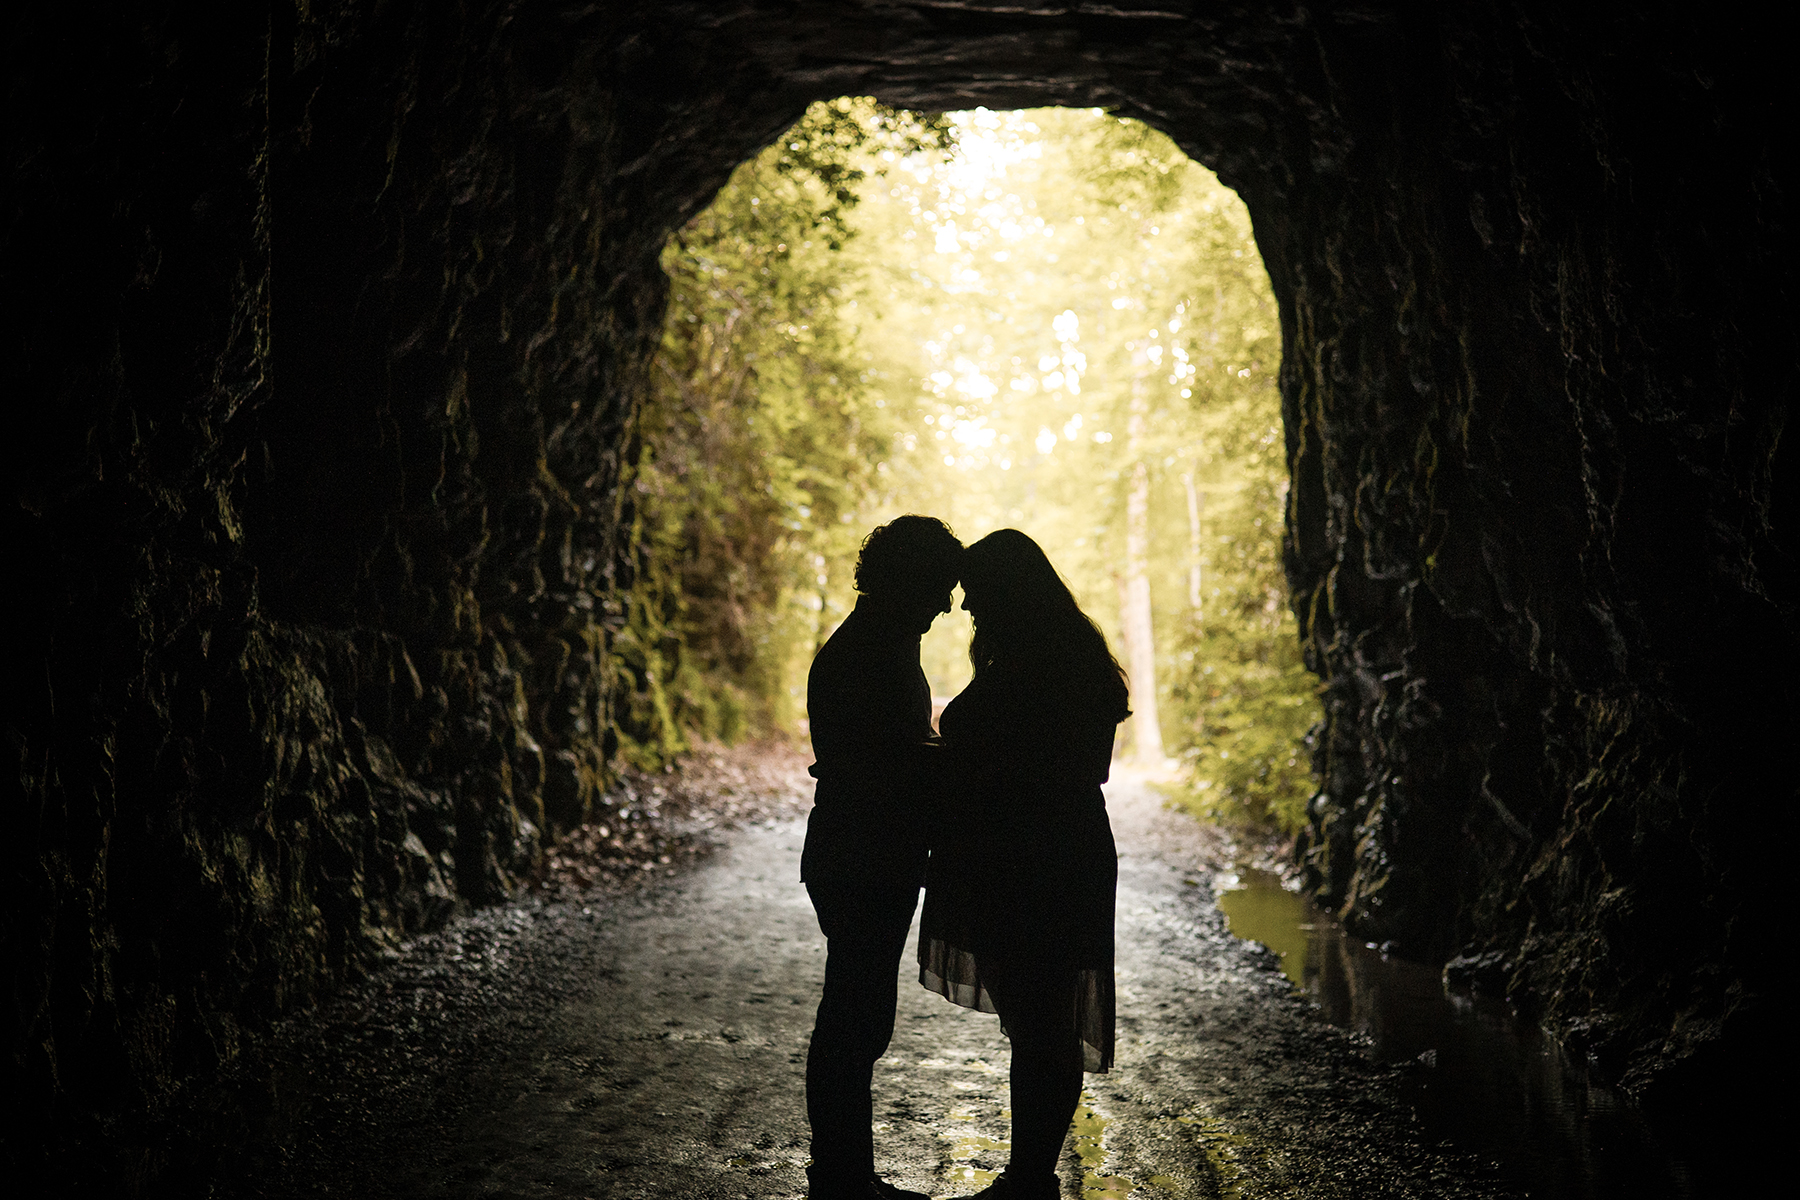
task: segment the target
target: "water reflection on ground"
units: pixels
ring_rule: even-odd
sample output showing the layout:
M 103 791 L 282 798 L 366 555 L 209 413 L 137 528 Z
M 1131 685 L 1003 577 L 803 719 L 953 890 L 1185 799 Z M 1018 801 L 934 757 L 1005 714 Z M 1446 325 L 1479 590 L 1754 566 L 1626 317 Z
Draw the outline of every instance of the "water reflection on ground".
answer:
M 1495 1176 L 1538 1197 L 1601 1200 L 1691 1196 L 1687 1164 L 1658 1144 L 1633 1105 L 1621 1092 L 1589 1082 L 1582 1064 L 1568 1059 L 1554 1040 L 1515 1018 L 1504 1002 L 1444 990 L 1437 970 L 1390 957 L 1346 934 L 1341 925 L 1302 897 L 1285 890 L 1275 875 L 1246 868 L 1218 879 L 1219 903 L 1234 935 L 1261 943 L 1280 956 L 1283 973 L 1334 1023 L 1367 1036 L 1379 1061 L 1403 1065 L 1406 1093 L 1430 1139 L 1443 1140 L 1494 1164 Z

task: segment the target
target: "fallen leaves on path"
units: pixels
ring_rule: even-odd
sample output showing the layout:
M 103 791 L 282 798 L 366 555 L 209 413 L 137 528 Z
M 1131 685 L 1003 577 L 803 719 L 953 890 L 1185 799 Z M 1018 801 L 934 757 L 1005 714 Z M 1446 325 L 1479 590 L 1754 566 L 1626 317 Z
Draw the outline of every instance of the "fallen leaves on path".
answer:
M 589 821 L 547 850 L 532 890 L 552 899 L 569 899 L 595 888 L 614 889 L 661 872 L 672 874 L 682 862 L 712 849 L 715 831 L 799 816 L 810 806 L 812 782 L 805 770 L 810 756 L 794 742 L 768 741 L 729 746 L 704 744 L 671 768 L 659 773 L 627 772 Z

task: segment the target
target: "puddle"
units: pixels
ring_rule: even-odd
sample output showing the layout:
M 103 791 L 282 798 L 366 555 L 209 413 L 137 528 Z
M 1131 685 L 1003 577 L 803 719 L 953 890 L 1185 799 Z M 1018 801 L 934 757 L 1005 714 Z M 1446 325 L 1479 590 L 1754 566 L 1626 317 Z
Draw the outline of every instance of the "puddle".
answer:
M 957 1135 L 939 1134 L 952 1142 L 948 1155 L 951 1164 L 945 1173 L 945 1178 L 953 1183 L 974 1185 L 977 1189 L 988 1187 L 999 1175 L 1001 1170 L 976 1167 L 969 1160 L 977 1159 L 1004 1164 L 1010 1152 L 1010 1145 L 1008 1141 L 973 1134 Z M 958 1120 L 958 1114 L 952 1112 L 951 1117 Z M 967 1115 L 960 1119 L 974 1119 Z
M 1188 1192 L 1188 1187 L 1172 1176 L 1154 1173 L 1139 1180 L 1109 1172 L 1109 1157 L 1104 1136 L 1113 1119 L 1104 1114 L 1092 1093 L 1084 1088 L 1072 1124 L 1072 1144 L 1082 1170 L 1081 1200 L 1127 1200 L 1135 1194 L 1141 1200 L 1150 1200 L 1160 1194 Z M 1238 1200 L 1240 1193 L 1235 1185 L 1242 1172 L 1231 1162 L 1216 1155 L 1212 1144 L 1218 1131 L 1196 1128 L 1195 1132 L 1213 1166 L 1216 1179 L 1223 1189 L 1216 1193 L 1223 1200 Z M 1207 1119 L 1181 1116 L 1174 1119 L 1184 1125 L 1197 1126 L 1205 1124 Z M 1242 1141 L 1233 1135 L 1224 1135 L 1231 1142 Z
M 1094 1098 L 1084 1089 L 1072 1123 L 1073 1146 L 1082 1166 L 1082 1200 L 1127 1200 L 1136 1186 L 1131 1179 L 1106 1173 L 1107 1156 L 1104 1144 L 1105 1128 L 1111 1122 L 1096 1111 Z
M 1092 1093 L 1084 1088 L 1072 1122 L 1071 1143 L 1082 1169 L 1081 1200 L 1129 1200 L 1135 1193 L 1142 1198 L 1181 1190 L 1181 1185 L 1171 1177 L 1155 1174 L 1140 1181 L 1110 1172 L 1105 1132 L 1113 1120 L 1103 1113 Z M 953 1184 L 983 1188 L 995 1181 L 1010 1152 L 1010 1142 L 970 1130 L 940 1129 L 937 1136 L 949 1143 L 943 1178 Z M 947 1114 L 950 1121 L 977 1124 L 982 1116 L 968 1107 L 956 1107 Z M 1011 1112 L 1002 1106 L 998 1111 L 1001 1121 L 1010 1121 Z M 1194 1118 L 1180 1117 L 1182 1123 L 1193 1124 Z M 1229 1189 L 1225 1194 L 1228 1199 L 1238 1194 Z
M 1240 1160 L 1254 1154 L 1247 1139 L 1233 1131 L 1226 1122 L 1212 1115 L 1184 1115 L 1176 1118 L 1177 1122 L 1189 1126 L 1212 1171 L 1217 1184 L 1219 1200 L 1241 1200 L 1248 1177 Z
M 1347 934 L 1338 923 L 1307 900 L 1283 889 L 1276 875 L 1246 869 L 1218 878 L 1219 904 L 1234 935 L 1261 943 L 1280 956 L 1283 973 L 1335 1024 L 1368 1036 L 1379 1061 L 1407 1064 L 1405 1091 L 1430 1142 L 1443 1141 L 1494 1165 L 1494 1177 L 1527 1191 L 1535 1200 L 1655 1200 L 1693 1196 L 1687 1164 L 1660 1146 L 1626 1095 L 1588 1081 L 1582 1062 L 1568 1060 L 1554 1040 L 1514 1018 L 1504 1002 L 1445 991 L 1435 969 L 1387 957 Z
M 936 1136 L 949 1144 L 943 1155 L 946 1163 L 942 1177 L 960 1190 L 965 1185 L 977 1190 L 992 1184 L 1011 1153 L 1009 1140 L 979 1132 L 979 1127 L 1005 1128 L 1011 1119 L 1003 1070 L 981 1059 L 958 1063 L 932 1057 L 923 1061 L 923 1065 L 948 1070 L 965 1071 L 990 1078 L 988 1084 L 971 1080 L 951 1080 L 950 1088 L 966 1094 L 968 1102 L 951 1108 L 946 1115 L 952 1127 L 939 1129 Z M 955 1128 L 966 1123 L 971 1128 Z

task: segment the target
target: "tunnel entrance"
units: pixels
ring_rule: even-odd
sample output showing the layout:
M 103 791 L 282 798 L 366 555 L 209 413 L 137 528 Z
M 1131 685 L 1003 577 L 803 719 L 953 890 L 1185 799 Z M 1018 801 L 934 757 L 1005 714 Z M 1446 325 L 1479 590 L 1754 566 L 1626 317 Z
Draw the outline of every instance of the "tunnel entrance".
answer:
M 667 299 L 663 241 L 814 100 L 864 94 L 913 112 L 1095 105 L 1157 127 L 1245 200 L 1278 310 L 1287 495 L 1281 561 L 1324 715 L 1303 860 L 1313 890 L 1362 937 L 1509 998 L 1641 1096 L 1748 1138 L 1715 1104 L 1792 1042 L 1777 1018 L 1780 849 L 1792 841 L 1796 650 L 1792 456 L 1781 439 L 1792 394 L 1793 260 L 1775 42 L 1710 10 L 1387 4 L 1219 11 L 1162 4 L 749 3 L 726 6 L 350 6 L 192 14 L 30 9 L 16 24 L 5 279 L 32 302 L 7 330 L 17 591 L 16 835 L 6 842 L 17 1162 L 84 1156 L 117 1112 L 145 1113 L 240 1054 L 272 1019 L 377 963 L 397 939 L 516 889 L 556 831 L 601 802 L 623 752 L 621 638 L 634 577 L 624 480 Z M 117 1176 L 150 1178 L 155 1156 L 128 1149 Z
M 910 510 L 942 516 L 971 541 L 998 527 L 1021 527 L 1045 547 L 1138 681 L 1122 752 L 1155 773 L 1179 772 L 1181 797 L 1196 810 L 1295 834 L 1313 790 L 1303 738 L 1320 717 L 1279 566 L 1286 467 L 1275 378 L 1280 324 L 1242 202 L 1159 133 L 1099 110 L 975 111 L 926 119 L 850 97 L 820 104 L 734 175 L 710 207 L 673 236 L 662 260 L 674 284 L 640 428 L 632 497 L 639 569 L 622 643 L 633 677 L 627 751 L 644 766 L 656 766 L 688 737 L 799 730 L 808 662 L 855 600 L 850 581 L 860 539 L 874 526 Z M 967 683 L 969 619 L 958 610 L 935 624 L 923 651 L 935 692 L 947 698 Z

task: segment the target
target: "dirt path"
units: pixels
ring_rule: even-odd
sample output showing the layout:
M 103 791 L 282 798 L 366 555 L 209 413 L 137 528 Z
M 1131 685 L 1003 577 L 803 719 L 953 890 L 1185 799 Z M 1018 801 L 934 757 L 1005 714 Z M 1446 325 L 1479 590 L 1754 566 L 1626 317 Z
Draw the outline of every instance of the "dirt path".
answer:
M 804 822 L 786 818 L 731 832 L 717 854 L 608 904 L 523 902 L 484 912 L 418 944 L 374 981 L 286 1027 L 278 1053 L 276 1118 L 221 1170 L 215 1194 L 256 1196 L 669 1197 L 759 1200 L 803 1195 L 807 1140 L 802 1091 L 803 1061 L 823 963 L 823 944 L 796 872 Z M 1418 1146 L 1412 1117 L 1394 1097 L 1393 1075 L 1370 1064 L 1352 1040 L 1314 1017 L 1260 949 L 1228 936 L 1194 856 L 1194 828 L 1139 783 L 1121 778 L 1107 789 L 1121 856 L 1119 904 L 1119 1067 L 1092 1077 L 1064 1168 L 1066 1194 L 1093 1200 L 1177 1197 L 1444 1197 L 1500 1195 L 1449 1156 Z M 897 1035 L 877 1079 L 878 1147 L 895 1182 L 939 1196 L 967 1195 L 1004 1163 L 1007 1046 L 993 1017 L 965 1012 L 903 981 Z

